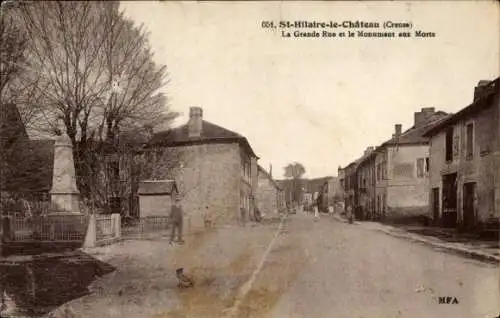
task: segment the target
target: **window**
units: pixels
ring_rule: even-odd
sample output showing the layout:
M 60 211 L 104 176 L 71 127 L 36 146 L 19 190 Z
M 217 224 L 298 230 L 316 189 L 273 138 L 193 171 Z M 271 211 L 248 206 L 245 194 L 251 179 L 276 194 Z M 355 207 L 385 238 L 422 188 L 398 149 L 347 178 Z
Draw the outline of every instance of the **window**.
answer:
M 242 161 L 242 179 L 247 182 L 250 183 L 251 177 L 250 179 L 251 172 L 250 165 L 248 161 Z
M 377 164 L 377 173 L 376 171 L 377 176 L 377 180 L 378 182 L 381 178 L 381 165 L 379 164 Z
M 473 158 L 473 124 L 471 123 L 466 125 L 466 159 L 469 160 Z
M 429 157 L 426 157 L 425 160 L 425 171 L 428 172 L 429 172 L 430 166 L 430 164 Z
M 418 158 L 417 161 L 417 178 L 423 178 L 425 174 L 424 175 L 425 167 L 425 159 L 423 158 Z
M 448 162 L 453 160 L 453 127 L 451 127 L 446 130 L 445 145 L 445 160 Z

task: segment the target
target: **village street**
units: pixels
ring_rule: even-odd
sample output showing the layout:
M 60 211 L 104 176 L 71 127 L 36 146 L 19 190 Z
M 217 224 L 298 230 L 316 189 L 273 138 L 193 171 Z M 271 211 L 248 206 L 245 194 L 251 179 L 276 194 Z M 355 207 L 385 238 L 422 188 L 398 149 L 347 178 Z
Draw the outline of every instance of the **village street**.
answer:
M 288 217 L 279 231 L 279 220 L 255 226 L 222 228 L 210 233 L 187 237 L 185 246 L 169 247 L 167 239 L 158 237 L 151 240 L 129 241 L 92 250 L 94 256 L 117 267 L 116 271 L 97 281 L 91 288 L 91 294 L 68 304 L 57 310 L 55 316 L 69 308 L 80 317 L 338 317 L 496 317 L 499 311 L 498 294 L 498 267 L 447 253 L 371 230 L 361 225 L 350 225 L 324 216 L 316 223 L 311 216 L 299 213 Z M 177 290 L 174 271 L 177 266 L 183 266 L 187 274 L 194 278 L 196 285 L 194 289 Z M 458 304 L 438 304 L 438 297 L 456 297 Z M 249 290 L 240 290 L 250 280 Z M 237 293 L 245 297 L 235 302 Z M 267 255 L 257 271 L 263 255 Z

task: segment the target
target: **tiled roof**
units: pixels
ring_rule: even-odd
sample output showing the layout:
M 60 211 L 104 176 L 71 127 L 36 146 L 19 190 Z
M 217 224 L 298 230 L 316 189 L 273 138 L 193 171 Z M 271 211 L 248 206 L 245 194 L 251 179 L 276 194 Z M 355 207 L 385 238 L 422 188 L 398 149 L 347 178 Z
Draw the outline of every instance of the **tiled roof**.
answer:
M 327 177 L 318 178 L 312 179 L 305 179 L 304 181 L 307 192 L 311 192 L 312 193 L 316 192 L 320 192 L 324 185 L 329 180 L 333 178 L 334 177 L 329 176 Z
M 164 131 L 159 132 L 153 135 L 148 144 L 149 147 L 160 146 L 175 146 L 193 144 L 220 143 L 231 142 L 237 142 L 248 150 L 251 155 L 256 156 L 248 141 L 244 136 L 204 120 L 202 122 L 202 133 L 200 137 L 189 137 L 188 128 L 188 124 L 185 124 L 179 127 Z
M 445 128 L 456 123 L 458 121 L 463 118 L 471 116 L 481 111 L 490 107 L 495 103 L 495 99 L 498 100 L 500 93 L 500 77 L 489 83 L 485 88 L 483 95 L 478 99 L 468 106 L 464 108 L 455 114 L 447 118 L 436 125 L 427 129 L 424 135 L 427 137 L 431 137 L 441 131 Z
M 139 186 L 138 193 L 140 195 L 159 195 L 172 194 L 174 190 L 178 192 L 176 182 L 173 180 L 150 180 L 146 181 L 139 182 Z
M 428 144 L 429 138 L 424 136 L 425 132 L 426 132 L 433 127 L 439 124 L 451 116 L 452 115 L 441 111 L 437 111 L 427 122 L 427 123 L 417 127 L 413 126 L 404 132 L 397 138 L 393 136 L 392 138 L 384 142 L 378 146 L 372 151 L 363 155 L 342 169 L 346 169 L 353 166 L 355 167 L 362 164 L 367 160 L 373 157 L 378 151 L 382 150 L 385 146 L 398 145 L 409 145 Z
M 365 154 L 356 160 L 355 163 L 356 165 L 360 165 L 364 163 L 367 159 L 372 158 L 375 154 L 376 153 L 375 151 L 371 151 L 371 152 Z
M 416 127 L 414 126 L 402 133 L 399 138 L 393 137 L 387 141 L 380 146 L 393 145 L 401 145 L 424 144 L 428 144 L 429 138 L 424 135 L 428 130 L 437 125 L 451 116 L 443 112 L 437 112 L 426 124 Z

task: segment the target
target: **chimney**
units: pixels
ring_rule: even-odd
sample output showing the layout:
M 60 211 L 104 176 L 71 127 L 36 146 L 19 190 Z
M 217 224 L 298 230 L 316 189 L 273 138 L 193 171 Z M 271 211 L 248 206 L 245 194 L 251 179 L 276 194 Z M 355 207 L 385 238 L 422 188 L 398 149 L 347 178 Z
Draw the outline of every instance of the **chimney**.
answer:
M 474 89 L 474 96 L 473 101 L 475 101 L 480 98 L 481 98 L 485 91 L 485 86 L 486 86 L 492 82 L 488 80 L 480 80 L 477 85 Z
M 417 127 L 421 126 L 429 122 L 430 118 L 431 119 L 435 112 L 435 108 L 433 107 L 425 107 L 427 108 L 422 108 L 420 112 L 415 112 L 414 115 L 414 126 Z
M 188 132 L 189 138 L 200 138 L 202 133 L 202 131 L 203 111 L 201 107 L 191 107 L 190 110 L 190 118 L 188 124 Z
M 269 167 L 269 174 L 272 179 L 272 164 L 270 164 Z
M 401 134 L 402 130 L 402 125 L 400 124 L 396 124 L 395 127 L 395 132 L 394 136 L 395 138 L 399 138 Z
M 366 148 L 364 152 L 364 155 L 367 155 L 371 153 L 374 149 L 374 147 L 372 146 L 370 146 Z

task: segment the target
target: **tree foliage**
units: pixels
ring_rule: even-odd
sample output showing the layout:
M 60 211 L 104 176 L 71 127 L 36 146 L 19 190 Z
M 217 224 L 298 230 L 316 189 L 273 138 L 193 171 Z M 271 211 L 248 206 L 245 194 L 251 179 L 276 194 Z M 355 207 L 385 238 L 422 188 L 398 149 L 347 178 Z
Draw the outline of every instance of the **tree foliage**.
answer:
M 27 44 L 25 33 L 21 29 L 14 21 L 14 17 L 3 12 L 0 15 L 0 92 L 0 96 L 4 97 L 4 91 L 8 86 L 22 71 L 21 64 L 25 62 L 25 51 Z M 1 102 L 4 102 L 3 97 Z
M 90 193 L 92 185 L 91 176 L 100 169 L 95 161 L 104 158 L 110 146 L 117 145 L 123 133 L 138 134 L 174 119 L 177 114 L 171 111 L 162 90 L 169 81 L 166 66 L 155 64 L 147 35 L 142 26 L 137 26 L 120 11 L 118 2 L 88 2 L 40 1 L 19 7 L 15 12 L 19 27 L 23 29 L 26 36 L 27 78 L 32 79 L 31 109 L 35 111 L 28 127 L 41 133 L 66 133 L 72 141 L 79 189 L 85 197 Z
M 295 162 L 287 165 L 284 169 L 284 175 L 286 178 L 293 179 L 300 179 L 305 173 L 306 172 L 304 167 L 301 163 Z

